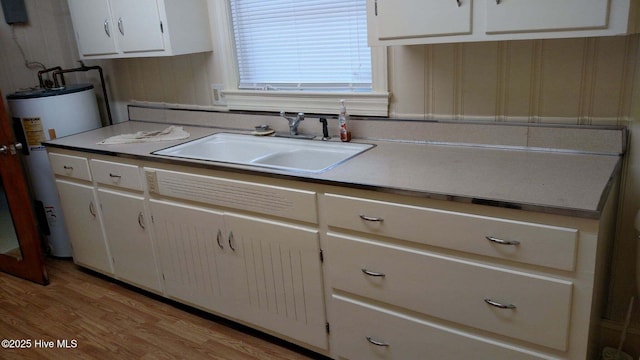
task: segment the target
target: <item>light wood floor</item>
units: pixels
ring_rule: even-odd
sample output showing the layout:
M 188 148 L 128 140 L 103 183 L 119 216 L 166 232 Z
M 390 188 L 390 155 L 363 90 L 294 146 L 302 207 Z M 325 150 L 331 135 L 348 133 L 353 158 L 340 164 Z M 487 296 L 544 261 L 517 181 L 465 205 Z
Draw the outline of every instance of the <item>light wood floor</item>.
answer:
M 80 269 L 69 260 L 47 259 L 47 268 L 51 283 L 44 287 L 0 272 L 0 339 L 23 339 L 31 341 L 31 349 L 0 349 L 0 359 L 249 359 L 253 360 L 308 359 L 320 357 L 289 344 L 283 344 L 273 338 L 201 312 L 186 309 L 176 304 L 151 297 L 122 284 Z M 77 340 L 77 348 L 34 349 L 36 340 L 54 341 L 65 340 Z

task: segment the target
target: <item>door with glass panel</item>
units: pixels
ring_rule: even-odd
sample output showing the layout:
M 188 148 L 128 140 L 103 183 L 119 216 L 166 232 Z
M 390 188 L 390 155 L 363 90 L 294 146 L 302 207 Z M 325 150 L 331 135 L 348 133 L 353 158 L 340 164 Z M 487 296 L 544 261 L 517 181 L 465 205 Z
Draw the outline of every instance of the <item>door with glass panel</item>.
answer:
M 37 227 L 23 167 L 19 157 L 20 144 L 15 141 L 2 96 L 0 93 L 0 270 L 41 284 L 48 284 L 48 279 L 43 260 L 40 235 Z

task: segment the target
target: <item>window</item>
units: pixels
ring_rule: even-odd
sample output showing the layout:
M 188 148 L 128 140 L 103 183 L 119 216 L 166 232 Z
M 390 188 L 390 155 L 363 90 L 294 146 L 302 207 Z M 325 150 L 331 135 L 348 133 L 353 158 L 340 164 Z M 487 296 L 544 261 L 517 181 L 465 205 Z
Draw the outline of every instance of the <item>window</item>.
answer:
M 229 109 L 242 110 L 281 111 L 319 113 L 337 113 L 339 99 L 346 99 L 350 114 L 358 115 L 387 116 L 389 95 L 386 88 L 386 47 L 371 48 L 367 46 L 366 20 L 367 0 L 220 0 L 214 2 L 215 25 L 219 44 L 216 49 L 222 58 L 225 80 L 224 98 Z
M 371 53 L 367 44 L 365 0 L 306 0 L 301 1 L 289 0 L 230 0 L 236 52 L 238 65 L 240 89 L 285 90 L 351 91 L 371 91 Z

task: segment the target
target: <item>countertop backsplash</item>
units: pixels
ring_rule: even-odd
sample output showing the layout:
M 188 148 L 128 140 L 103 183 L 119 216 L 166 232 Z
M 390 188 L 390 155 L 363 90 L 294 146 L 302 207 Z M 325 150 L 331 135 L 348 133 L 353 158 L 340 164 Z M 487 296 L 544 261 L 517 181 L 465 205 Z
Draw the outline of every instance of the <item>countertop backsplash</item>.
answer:
M 627 141 L 627 132 L 624 126 L 587 126 L 517 123 L 502 123 L 478 121 L 455 122 L 374 118 L 351 118 L 350 127 L 354 138 L 399 141 L 476 146 L 505 147 L 520 149 L 579 152 L 601 154 L 621 155 L 626 151 Z M 258 125 L 266 124 L 278 131 L 288 132 L 287 122 L 277 115 L 233 112 L 219 112 L 140 103 L 128 106 L 129 120 L 213 127 L 235 130 L 249 130 Z M 300 124 L 299 131 L 303 134 L 314 134 L 321 138 L 322 132 L 318 118 L 325 115 L 310 115 Z M 329 123 L 329 134 L 333 137 L 338 136 L 337 118 L 328 117 Z

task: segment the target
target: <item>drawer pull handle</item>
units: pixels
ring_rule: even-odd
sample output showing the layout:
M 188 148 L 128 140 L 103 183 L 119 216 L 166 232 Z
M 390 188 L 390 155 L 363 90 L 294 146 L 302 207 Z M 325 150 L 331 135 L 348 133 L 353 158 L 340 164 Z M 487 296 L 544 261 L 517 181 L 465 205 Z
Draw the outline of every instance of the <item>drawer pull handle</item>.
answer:
M 109 23 L 108 19 L 105 19 L 103 26 L 104 26 L 104 30 L 107 36 L 111 38 L 109 28 Z
M 385 277 L 386 275 L 386 274 L 379 272 L 377 272 L 371 271 L 365 268 L 362 268 L 361 271 L 365 274 L 369 276 L 376 277 Z
M 520 244 L 520 242 L 515 240 L 505 240 L 491 236 L 486 236 L 486 239 L 492 242 L 502 245 L 513 245 L 515 246 Z
M 382 347 L 389 347 L 390 345 L 390 344 L 377 340 L 376 340 L 371 337 L 367 336 L 366 339 L 368 342 L 374 345 Z
M 233 232 L 230 232 L 228 238 L 228 242 L 229 246 L 234 253 L 236 250 L 234 246 L 233 247 L 234 237 Z
M 119 179 L 123 176 L 111 173 L 109 173 L 109 175 L 111 178 L 115 178 Z
M 93 205 L 93 201 L 89 201 L 89 214 L 91 214 L 91 216 L 96 217 L 96 211 Z
M 66 170 L 73 170 L 73 168 L 74 167 L 65 165 L 62 167 Z
M 124 36 L 124 32 L 123 21 L 121 17 L 120 17 L 117 22 L 118 29 L 122 36 Z
M 96 216 L 94 205 L 92 201 L 90 201 L 89 206 L 89 211 L 91 215 L 95 218 Z
M 516 309 L 516 306 L 512 304 L 504 304 L 493 300 L 489 298 L 485 298 L 484 301 L 488 304 L 495 307 L 502 309 Z
M 144 221 L 144 217 L 142 212 L 139 212 L 138 219 L 138 223 L 141 229 L 145 229 Z
M 373 217 L 362 214 L 359 214 L 359 217 L 363 220 L 373 222 L 383 222 L 384 219 L 380 217 Z
M 218 230 L 216 240 L 218 245 L 220 249 L 224 249 L 223 244 L 222 246 L 221 239 L 222 235 L 221 230 Z

